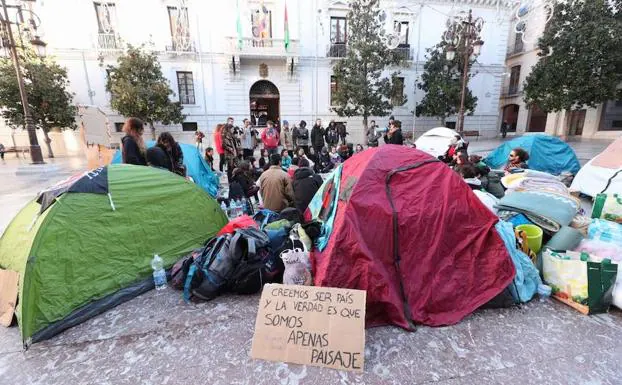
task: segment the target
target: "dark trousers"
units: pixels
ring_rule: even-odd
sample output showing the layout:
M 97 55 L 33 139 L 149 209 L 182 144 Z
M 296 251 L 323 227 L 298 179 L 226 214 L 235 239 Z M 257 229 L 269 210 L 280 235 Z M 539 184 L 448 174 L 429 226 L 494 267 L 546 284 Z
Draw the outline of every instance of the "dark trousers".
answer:
M 316 156 L 319 156 L 321 153 L 322 147 L 318 146 L 313 146 L 315 153 Z
M 252 157 L 253 157 L 253 153 L 254 153 L 252 149 L 243 149 L 243 159 L 247 160 L 248 159 Z
M 278 147 L 276 148 L 266 148 L 267 152 L 268 150 L 268 155 L 271 156 L 274 154 L 278 154 Z
M 223 172 L 224 165 L 226 164 L 226 160 L 224 154 L 219 154 L 219 168 L 220 172 Z
M 293 159 L 294 155 L 294 151 L 292 150 L 287 150 L 290 157 Z

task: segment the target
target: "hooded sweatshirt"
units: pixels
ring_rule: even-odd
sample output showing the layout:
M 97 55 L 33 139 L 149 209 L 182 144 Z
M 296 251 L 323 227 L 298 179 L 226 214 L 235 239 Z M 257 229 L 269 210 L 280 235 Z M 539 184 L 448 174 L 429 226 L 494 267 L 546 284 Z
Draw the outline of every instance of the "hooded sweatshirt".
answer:
M 314 173 L 312 169 L 305 167 L 297 169 L 294 174 L 293 186 L 294 194 L 294 200 L 296 208 L 302 213 L 304 213 L 306 209 L 323 182 L 322 178 L 318 175 Z

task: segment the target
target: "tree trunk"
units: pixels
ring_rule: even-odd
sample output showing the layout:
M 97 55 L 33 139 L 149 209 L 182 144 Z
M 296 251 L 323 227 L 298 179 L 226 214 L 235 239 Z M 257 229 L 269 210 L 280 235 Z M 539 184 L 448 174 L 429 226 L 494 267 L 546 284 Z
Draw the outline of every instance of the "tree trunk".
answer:
M 368 136 L 369 135 L 368 130 L 368 116 L 365 114 L 364 113 L 363 120 L 363 132 L 365 136 L 364 141 L 364 142 L 367 146 L 369 145 Z
M 48 129 L 44 128 L 43 131 L 45 139 L 45 141 L 48 151 L 48 158 L 54 158 L 54 155 L 51 146 L 51 140 L 49 137 L 48 133 Z
M 150 122 L 149 125 L 151 129 L 152 136 L 152 140 L 156 141 L 155 140 L 157 139 L 156 136 L 155 128 L 152 122 Z

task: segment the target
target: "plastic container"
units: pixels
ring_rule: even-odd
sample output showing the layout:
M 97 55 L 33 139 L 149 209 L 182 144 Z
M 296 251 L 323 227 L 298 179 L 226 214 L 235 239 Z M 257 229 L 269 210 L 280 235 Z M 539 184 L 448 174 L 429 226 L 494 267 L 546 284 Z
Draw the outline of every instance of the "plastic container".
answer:
M 541 228 L 535 225 L 531 224 L 525 224 L 516 226 L 516 230 L 523 231 L 526 233 L 529 247 L 533 252 L 537 254 L 541 250 L 542 244 L 543 232 Z
M 164 265 L 163 261 L 159 255 L 155 254 L 154 253 L 154 257 L 151 263 L 151 266 L 153 270 L 153 277 L 156 290 L 161 290 L 167 288 L 167 282 L 166 273 L 164 269 Z

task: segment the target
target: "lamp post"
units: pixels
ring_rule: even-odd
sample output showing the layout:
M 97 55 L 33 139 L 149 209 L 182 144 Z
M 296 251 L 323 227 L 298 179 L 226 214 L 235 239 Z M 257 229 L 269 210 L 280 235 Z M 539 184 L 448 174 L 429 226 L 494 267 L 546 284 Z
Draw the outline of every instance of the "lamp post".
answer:
M 37 139 L 36 130 L 32 117 L 22 74 L 17 48 L 19 47 L 16 43 L 12 29 L 13 24 L 19 26 L 19 21 L 12 22 L 9 17 L 8 8 L 17 8 L 20 16 L 22 11 L 20 6 L 8 6 L 5 0 L 0 0 L 3 12 L 0 15 L 0 29 L 2 46 L 9 49 L 10 55 L 15 68 L 18 84 L 20 96 L 24 112 L 24 122 L 29 138 L 31 159 L 33 164 L 42 164 L 44 163 L 41 149 Z M 40 56 L 45 55 L 45 49 L 46 43 L 41 40 L 39 36 L 34 35 L 30 42 Z M 32 17 L 34 14 L 30 11 L 31 16 L 29 23 L 33 31 L 36 31 L 36 23 Z
M 464 129 L 465 98 L 468 79 L 468 65 L 472 55 L 477 56 L 481 53 L 481 48 L 484 43 L 480 36 L 484 21 L 481 17 L 473 18 L 471 9 L 467 14 L 459 14 L 452 20 L 447 20 L 447 29 L 443 36 L 443 39 L 447 46 L 446 50 L 446 60 L 453 61 L 457 55 L 461 55 L 464 61 L 463 66 L 461 96 L 457 131 L 461 133 Z

